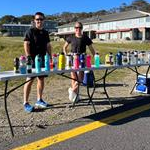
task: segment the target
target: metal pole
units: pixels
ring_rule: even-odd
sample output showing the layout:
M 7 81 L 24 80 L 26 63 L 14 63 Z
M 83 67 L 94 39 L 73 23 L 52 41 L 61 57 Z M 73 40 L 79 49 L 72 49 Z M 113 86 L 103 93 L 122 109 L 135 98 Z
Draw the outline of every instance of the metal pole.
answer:
M 90 94 L 89 87 L 90 89 L 89 84 L 89 83 L 88 81 L 87 84 L 87 92 L 89 99 L 88 105 L 89 104 L 91 103 L 95 113 L 96 113 L 96 109 L 92 99 L 93 95 L 95 91 L 95 79 L 94 74 L 92 74 L 94 78 L 94 84 L 93 82 L 94 86 L 93 84 L 94 88 L 93 86 L 93 91 L 91 95 Z M 88 80 L 89 82 L 89 78 Z
M 113 107 L 113 106 L 110 100 L 110 98 L 107 92 L 106 87 L 106 80 L 108 69 L 106 69 L 105 74 L 103 80 L 104 91 L 108 100 L 111 107 L 112 109 Z
M 5 85 L 4 98 L 5 110 L 8 122 L 10 129 L 12 137 L 14 137 L 14 133 L 13 130 L 9 116 L 7 106 L 7 96 L 8 98 L 7 90 L 8 84 L 8 80 L 5 81 Z

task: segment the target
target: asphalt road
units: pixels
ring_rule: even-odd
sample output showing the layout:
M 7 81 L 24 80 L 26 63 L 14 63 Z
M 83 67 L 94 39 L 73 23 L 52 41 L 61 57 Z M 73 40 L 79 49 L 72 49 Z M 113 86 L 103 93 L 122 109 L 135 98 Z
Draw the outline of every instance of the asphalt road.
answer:
M 10 142 L 4 143 L 0 147 L 1 150 L 10 149 L 14 149 L 19 150 L 20 146 L 26 145 L 28 147 L 22 147 L 21 149 L 33 149 L 56 150 L 150 150 L 150 98 L 145 99 L 126 104 L 123 106 L 113 109 L 98 113 L 94 115 L 88 116 L 68 123 L 50 127 L 46 129 L 44 129 L 40 132 L 24 137 L 16 138 L 12 139 Z M 55 138 L 52 139 L 53 143 L 45 144 L 45 137 L 49 138 L 58 134 Z M 74 137 L 77 127 L 82 127 L 80 131 L 78 131 L 82 133 Z M 72 130 L 67 134 L 71 135 L 63 134 L 65 136 L 63 137 L 59 136 L 60 133 L 66 133 L 64 132 Z M 38 144 L 38 147 L 34 141 L 39 141 L 37 140 L 41 140 Z M 98 126 L 94 129 L 93 127 L 97 125 L 95 122 L 99 122 Z M 32 143 L 32 146 L 27 144 Z M 89 124 L 92 124 L 89 128 Z M 91 126 L 93 128 L 90 131 Z M 64 137 L 69 137 L 65 139 Z M 60 138 L 64 138 L 63 140 Z M 85 130 L 85 132 L 82 131 Z

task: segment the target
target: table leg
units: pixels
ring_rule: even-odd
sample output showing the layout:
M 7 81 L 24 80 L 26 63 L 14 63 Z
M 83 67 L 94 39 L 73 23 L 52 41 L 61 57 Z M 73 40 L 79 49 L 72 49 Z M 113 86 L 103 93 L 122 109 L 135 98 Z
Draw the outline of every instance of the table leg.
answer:
M 87 92 L 89 99 L 88 105 L 89 104 L 91 103 L 95 113 L 96 113 L 96 109 L 92 99 L 93 97 L 93 95 L 95 91 L 95 78 L 93 73 L 94 81 L 93 86 L 93 90 L 91 94 L 90 93 L 90 88 L 88 83 L 87 86 Z
M 137 84 L 138 77 L 139 73 L 137 67 L 135 67 L 135 70 L 129 67 L 127 68 L 129 69 L 136 73 L 136 82 L 133 87 L 131 91 L 130 92 L 131 95 L 134 89 Z
M 104 91 L 108 100 L 111 107 L 112 109 L 113 107 L 113 105 L 112 104 L 109 96 L 106 89 L 106 80 L 108 69 L 106 69 L 105 74 L 103 78 L 103 83 Z
M 72 107 L 74 107 L 77 102 L 78 99 L 77 98 L 79 95 L 79 89 L 80 83 L 77 72 L 75 72 L 76 76 L 76 82 L 78 82 L 78 84 L 77 95 L 74 102 L 73 103 Z
M 5 85 L 4 98 L 5 110 L 8 122 L 10 129 L 12 137 L 14 137 L 13 126 L 12 128 L 11 121 L 10 120 L 8 111 L 7 106 L 7 99 L 8 95 L 7 92 L 8 84 L 8 80 L 5 81 Z

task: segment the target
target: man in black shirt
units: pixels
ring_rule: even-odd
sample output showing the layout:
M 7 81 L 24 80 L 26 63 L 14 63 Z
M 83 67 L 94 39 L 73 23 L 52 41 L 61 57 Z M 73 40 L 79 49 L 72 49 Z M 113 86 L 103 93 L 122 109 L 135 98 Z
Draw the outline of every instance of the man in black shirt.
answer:
M 35 65 L 35 57 L 38 53 L 41 56 L 42 60 L 42 67 L 44 67 L 44 57 L 47 52 L 50 56 L 51 58 L 51 47 L 50 42 L 49 35 L 47 31 L 43 29 L 44 19 L 45 17 L 43 13 L 39 12 L 37 12 L 34 17 L 34 21 L 35 25 L 34 27 L 29 29 L 25 34 L 24 43 L 24 48 L 26 56 L 31 56 L 33 61 L 33 68 Z M 37 78 L 37 99 L 36 106 L 44 108 L 48 106 L 48 103 L 44 102 L 42 98 L 44 87 L 44 76 L 40 76 L 38 77 Z M 30 112 L 34 111 L 34 107 L 30 105 L 28 101 L 31 88 L 33 82 L 33 78 L 32 80 L 25 84 L 24 89 L 24 107 L 25 111 Z M 27 78 L 27 80 L 30 80 L 30 78 Z
M 67 49 L 70 43 L 71 45 L 71 52 L 75 53 L 79 53 L 79 54 L 87 52 L 86 51 L 86 46 L 88 46 L 93 56 L 95 55 L 95 51 L 92 45 L 93 42 L 91 40 L 88 36 L 84 35 L 82 31 L 83 27 L 82 23 L 80 22 L 76 22 L 75 25 L 75 35 L 73 36 L 68 37 L 66 40 L 66 42 L 63 48 L 63 50 L 66 56 L 67 52 L 68 53 Z M 78 88 L 78 83 L 75 81 L 76 79 L 77 81 L 77 77 L 75 72 L 71 72 L 71 78 L 75 80 L 73 80 L 72 79 L 72 84 L 71 89 L 70 87 L 68 91 L 69 93 L 69 99 L 72 101 L 74 101 L 76 97 L 78 90 L 77 92 Z M 83 79 L 84 72 L 79 72 L 78 79 L 80 81 L 84 80 Z

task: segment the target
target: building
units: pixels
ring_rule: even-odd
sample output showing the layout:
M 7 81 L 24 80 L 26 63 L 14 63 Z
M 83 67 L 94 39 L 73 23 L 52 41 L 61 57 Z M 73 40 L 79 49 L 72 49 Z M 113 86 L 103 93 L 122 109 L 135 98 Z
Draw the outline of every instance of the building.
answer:
M 9 36 L 23 36 L 27 29 L 28 29 L 33 25 L 29 24 L 3 24 L 2 27 L 3 30 L 7 30 L 6 31 Z
M 33 23 L 29 24 L 4 24 L 2 25 L 2 29 L 7 31 L 7 33 L 11 36 L 24 36 L 25 33 L 27 29 L 28 29 L 33 26 Z M 49 33 L 53 32 L 57 32 L 57 28 L 58 24 L 56 21 L 51 21 L 48 20 L 44 21 L 44 27 Z
M 100 40 L 106 40 L 104 41 L 111 40 L 140 40 L 144 41 L 146 40 L 150 40 L 150 13 L 145 12 L 136 10 L 132 10 L 130 11 L 129 11 L 117 13 L 101 16 L 99 16 L 82 20 L 81 21 L 83 24 L 83 32 L 84 32 L 89 35 L 90 38 L 92 39 L 96 38 Z M 68 35 L 73 34 L 74 30 L 74 23 L 69 23 L 71 24 L 68 24 L 61 26 L 58 27 L 58 31 L 57 35 L 58 35 L 65 38 Z

